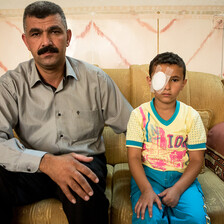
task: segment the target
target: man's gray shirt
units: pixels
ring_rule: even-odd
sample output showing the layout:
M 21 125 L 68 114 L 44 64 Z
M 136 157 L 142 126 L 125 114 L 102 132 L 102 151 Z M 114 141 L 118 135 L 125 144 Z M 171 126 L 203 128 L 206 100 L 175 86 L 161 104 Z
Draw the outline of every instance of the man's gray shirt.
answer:
M 43 82 L 38 73 L 33 59 L 27 62 L 22 63 L 14 70 L 8 71 L 0 79 L 0 165 L 11 171 L 22 172 L 35 172 L 38 170 L 40 161 L 45 153 L 60 154 L 73 152 L 89 156 L 99 154 L 105 152 L 105 148 L 102 136 L 104 125 L 110 125 L 116 133 L 121 133 L 126 131 L 127 124 L 132 108 L 122 95 L 114 82 L 99 68 L 81 61 L 66 56 L 66 74 L 56 90 L 52 90 L 52 87 Z M 17 133 L 21 141 L 13 137 L 13 128 Z

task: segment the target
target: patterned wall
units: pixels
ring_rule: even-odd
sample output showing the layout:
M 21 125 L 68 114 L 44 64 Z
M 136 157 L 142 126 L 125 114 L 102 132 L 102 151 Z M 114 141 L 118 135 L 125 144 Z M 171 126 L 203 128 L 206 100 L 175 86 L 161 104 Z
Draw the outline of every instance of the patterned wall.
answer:
M 85 7 L 63 8 L 67 17 L 69 27 L 72 31 L 73 35 L 71 43 L 67 50 L 67 55 L 98 65 L 103 68 L 127 68 L 132 64 L 148 64 L 150 61 L 158 52 L 171 51 L 178 53 L 186 62 L 188 70 L 212 73 L 213 75 L 223 76 L 223 53 L 224 55 L 223 44 L 224 34 L 223 30 L 224 16 L 224 5 L 222 6 L 141 6 Z M 1 33 L 0 38 L 0 76 L 9 69 L 14 69 L 18 63 L 29 59 L 32 57 L 26 48 L 21 38 L 22 32 L 22 16 L 23 10 L 10 9 L 12 10 L 0 10 L 0 27 Z

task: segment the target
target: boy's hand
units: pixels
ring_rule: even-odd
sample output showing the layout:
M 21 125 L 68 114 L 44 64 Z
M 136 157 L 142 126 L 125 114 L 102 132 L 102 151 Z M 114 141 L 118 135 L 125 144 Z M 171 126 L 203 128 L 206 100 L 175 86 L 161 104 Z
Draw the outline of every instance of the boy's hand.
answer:
M 164 204 L 169 207 L 174 207 L 178 204 L 180 196 L 181 196 L 181 192 L 176 188 L 174 186 L 170 188 L 168 188 L 159 194 L 157 195 L 162 198 L 162 200 L 163 204 Z
M 155 193 L 155 192 L 150 190 L 150 191 L 143 192 L 140 197 L 138 201 L 135 206 L 135 213 L 137 214 L 137 218 L 139 218 L 141 214 L 141 219 L 143 220 L 145 216 L 145 212 L 147 207 L 148 207 L 149 216 L 152 217 L 152 209 L 154 201 L 156 203 L 157 203 L 159 209 L 161 210 L 162 208 L 162 204 L 159 198 Z

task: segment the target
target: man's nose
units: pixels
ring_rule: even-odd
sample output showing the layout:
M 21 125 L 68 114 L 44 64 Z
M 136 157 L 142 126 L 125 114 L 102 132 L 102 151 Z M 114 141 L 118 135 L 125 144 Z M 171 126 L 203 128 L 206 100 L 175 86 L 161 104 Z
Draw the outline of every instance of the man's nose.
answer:
M 47 46 L 52 45 L 52 41 L 50 37 L 47 33 L 44 33 L 42 36 L 42 47 L 43 47 Z

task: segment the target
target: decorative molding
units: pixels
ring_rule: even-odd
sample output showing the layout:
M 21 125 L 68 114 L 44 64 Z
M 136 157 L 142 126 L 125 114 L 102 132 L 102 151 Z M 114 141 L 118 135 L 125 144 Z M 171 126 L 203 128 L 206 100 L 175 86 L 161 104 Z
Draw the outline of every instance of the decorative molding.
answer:
M 67 16 L 83 15 L 87 14 L 92 15 L 119 14 L 129 14 L 133 15 L 138 14 L 143 14 L 155 16 L 159 17 L 164 16 L 177 16 L 175 15 L 184 16 L 209 16 L 213 15 L 222 14 L 224 10 L 224 6 L 189 6 L 185 5 L 183 6 L 106 6 L 84 7 L 78 7 L 64 8 L 64 11 Z M 0 12 L 0 18 L 11 17 L 15 18 L 16 17 L 22 17 L 24 9 L 2 9 Z
M 213 25 L 215 29 L 224 29 L 224 14 L 219 14 L 221 15 L 214 15 L 213 20 Z

